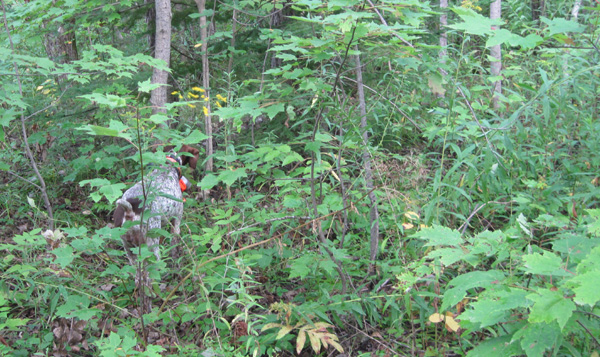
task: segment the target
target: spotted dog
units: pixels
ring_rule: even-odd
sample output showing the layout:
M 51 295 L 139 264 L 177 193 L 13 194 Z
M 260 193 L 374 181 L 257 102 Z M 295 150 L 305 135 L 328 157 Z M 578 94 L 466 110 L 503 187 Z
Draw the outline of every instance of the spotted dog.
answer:
M 199 156 L 199 151 L 191 146 L 183 145 L 179 153 L 189 153 L 190 155 L 180 157 L 172 155 L 168 157 L 167 164 L 154 168 L 145 178 L 143 187 L 140 181 L 125 192 L 122 197 L 118 200 L 114 215 L 114 227 L 122 227 L 125 222 L 144 221 L 140 224 L 133 224 L 122 237 L 130 263 L 134 264 L 136 260 L 130 248 L 146 243 L 158 259 L 160 259 L 159 238 L 147 238 L 148 230 L 164 228 L 171 226 L 171 233 L 179 236 L 183 210 L 183 198 L 182 193 L 186 188 L 186 180 L 181 174 L 181 168 L 178 166 L 188 164 L 190 168 L 195 169 Z M 166 147 L 167 151 L 173 147 Z

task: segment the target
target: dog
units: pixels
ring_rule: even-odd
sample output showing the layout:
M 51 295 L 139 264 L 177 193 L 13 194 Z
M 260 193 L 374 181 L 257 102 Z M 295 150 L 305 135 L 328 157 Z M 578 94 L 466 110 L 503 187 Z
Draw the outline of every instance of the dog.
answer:
M 170 155 L 166 164 L 152 170 L 146 177 L 143 187 L 140 181 L 125 192 L 122 197 L 116 201 L 117 206 L 114 213 L 114 227 L 121 227 L 127 222 L 144 221 L 140 224 L 133 224 L 126 233 L 121 236 L 129 261 L 133 266 L 136 260 L 130 248 L 146 243 L 158 260 L 160 259 L 159 238 L 147 238 L 148 231 L 152 229 L 160 229 L 171 225 L 171 233 L 177 236 L 180 234 L 180 226 L 183 214 L 183 197 L 182 192 L 186 187 L 182 181 L 186 179 L 181 174 L 180 166 L 186 165 L 195 170 L 199 157 L 199 150 L 187 145 L 183 145 L 178 153 L 188 153 L 189 155 L 179 157 Z M 175 146 L 167 146 L 165 150 L 170 150 Z

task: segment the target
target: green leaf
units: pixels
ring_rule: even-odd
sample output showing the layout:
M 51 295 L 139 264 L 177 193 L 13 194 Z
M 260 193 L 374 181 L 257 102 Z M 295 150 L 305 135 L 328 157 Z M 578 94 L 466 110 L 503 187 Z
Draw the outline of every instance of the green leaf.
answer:
M 570 275 L 562 268 L 563 262 L 561 258 L 553 253 L 548 251 L 544 251 L 542 256 L 539 252 L 523 256 L 524 264 L 524 270 L 528 273 L 536 275 L 545 275 L 566 276 Z
M 298 277 L 302 279 L 306 278 L 311 272 L 315 262 L 317 261 L 315 256 L 309 254 L 300 257 L 293 260 L 291 264 L 290 271 L 289 279 L 292 279 Z
M 440 245 L 453 246 L 458 247 L 463 241 L 460 232 L 449 228 L 437 225 L 432 225 L 434 226 L 425 228 L 410 237 L 414 237 L 425 240 L 427 241 L 426 246 L 436 246 Z
M 303 159 L 301 155 L 295 152 L 290 152 L 282 161 L 282 166 L 288 165 L 289 164 L 293 162 L 299 162 L 303 161 Z
M 219 183 L 219 179 L 213 174 L 209 174 L 203 177 L 203 178 L 198 185 L 199 185 L 202 190 L 208 190 L 212 188 L 218 184 Z
M 494 325 L 498 323 L 505 322 L 512 318 L 512 310 L 515 309 L 529 306 L 533 303 L 526 299 L 528 292 L 521 289 L 510 288 L 506 290 L 495 290 L 489 289 L 479 296 L 478 300 L 468 305 L 468 309 L 460 315 L 460 320 L 467 320 L 473 323 L 479 324 L 479 328 L 483 328 Z
M 109 94 L 93 93 L 93 94 L 78 96 L 84 98 L 85 98 L 92 102 L 96 102 L 98 104 L 107 106 L 111 109 L 120 108 L 126 106 L 126 101 L 125 99 L 115 95 Z
M 534 304 L 530 311 L 529 321 L 534 323 L 543 322 L 550 323 L 556 319 L 562 331 L 566 323 L 571 316 L 576 307 L 574 303 L 569 299 L 565 298 L 560 291 L 552 291 L 548 289 L 539 289 L 536 293 L 527 295 L 527 299 L 534 301 Z
M 75 259 L 74 250 L 71 246 L 67 245 L 55 249 L 51 252 L 56 256 L 56 259 L 54 259 L 54 263 L 58 264 L 63 269 L 70 265 L 73 260 Z
M 594 307 L 596 303 L 600 301 L 600 295 L 598 291 L 600 284 L 600 270 L 595 270 L 579 275 L 575 277 L 568 282 L 569 286 L 575 286 L 573 289 L 576 295 L 574 301 L 580 304 L 587 304 L 591 306 L 589 307 Z
M 466 295 L 468 290 L 478 287 L 481 288 L 487 288 L 498 283 L 505 278 L 504 273 L 498 270 L 490 270 L 488 271 L 475 271 L 460 275 L 453 279 L 448 284 L 448 286 L 455 286 L 452 288 L 447 290 L 443 295 L 443 303 L 439 311 L 445 311 L 449 308 L 459 303 Z
M 197 129 L 193 131 L 181 142 L 184 144 L 191 145 L 198 144 L 207 139 L 209 137 Z
M 153 90 L 159 88 L 165 84 L 159 83 L 151 83 L 151 78 L 148 78 L 146 81 L 142 82 L 138 82 L 138 91 L 141 92 L 145 93 L 149 93 Z
M 269 118 L 272 119 L 280 112 L 284 112 L 285 108 L 284 103 L 276 103 L 276 104 L 268 106 L 262 109 L 263 112 L 268 115 Z
M 564 34 L 568 32 L 573 32 L 580 33 L 585 30 L 585 26 L 582 25 L 576 22 L 571 20 L 567 20 L 563 18 L 556 18 L 551 20 L 545 17 L 541 17 L 541 21 L 545 23 L 548 27 L 544 30 L 548 32 L 548 36 L 552 36 L 556 34 Z
M 218 179 L 223 182 L 227 185 L 231 186 L 236 181 L 241 178 L 247 177 L 247 174 L 243 168 L 239 168 L 235 170 L 228 169 L 223 171 L 219 174 Z
M 486 17 L 470 9 L 460 8 L 453 8 L 452 10 L 457 13 L 463 22 L 456 24 L 447 26 L 453 29 L 466 32 L 465 33 L 483 36 L 484 35 L 488 35 L 492 33 L 491 27 L 494 25 L 500 25 L 502 22 L 498 20 L 492 20 L 488 17 Z
M 549 324 L 535 323 L 533 324 L 527 324 L 513 335 L 511 342 L 518 341 L 520 340 L 520 344 L 524 352 L 529 356 L 534 357 L 543 356 L 545 351 L 553 348 L 560 334 L 560 330 L 556 323 Z
M 513 343 L 511 340 L 513 335 L 505 335 L 499 337 L 487 338 L 476 346 L 475 348 L 467 352 L 467 357 L 492 356 L 501 356 L 505 357 L 522 355 L 523 351 L 518 343 Z

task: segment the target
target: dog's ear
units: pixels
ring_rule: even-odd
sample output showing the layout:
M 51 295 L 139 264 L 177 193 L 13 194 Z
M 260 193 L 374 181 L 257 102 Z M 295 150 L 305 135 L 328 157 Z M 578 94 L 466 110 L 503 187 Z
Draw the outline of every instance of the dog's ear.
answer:
M 191 157 L 187 155 L 182 155 L 182 162 L 185 166 L 185 164 L 189 165 L 189 167 L 195 170 L 199 157 L 200 151 L 197 149 L 193 147 L 183 144 L 179 153 L 184 152 L 188 153 L 194 156 L 192 157 Z
M 124 207 L 123 207 L 120 205 L 118 205 L 113 215 L 114 227 L 122 227 L 124 219 L 125 211 Z

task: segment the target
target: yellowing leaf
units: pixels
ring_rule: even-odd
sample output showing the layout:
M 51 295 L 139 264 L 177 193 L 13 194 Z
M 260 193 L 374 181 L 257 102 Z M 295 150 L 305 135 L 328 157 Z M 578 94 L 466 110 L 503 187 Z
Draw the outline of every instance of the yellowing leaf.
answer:
M 296 348 L 297 354 L 301 354 L 300 353 L 302 350 L 306 340 L 306 332 L 302 329 L 300 329 L 296 342 Z
M 42 85 L 39 86 L 35 89 L 38 91 L 39 91 L 45 87 Z
M 269 323 L 262 327 L 261 331 L 265 331 L 265 330 L 273 328 L 281 327 L 282 325 L 278 323 Z
M 407 230 L 410 229 L 414 228 L 414 225 L 410 223 L 403 223 L 402 225 L 403 229 Z
M 446 316 L 445 320 L 445 324 L 448 329 L 454 332 L 456 332 L 459 330 L 460 326 L 458 322 L 451 316 Z
M 197 43 L 199 44 L 195 44 L 194 47 L 194 48 L 198 48 L 198 47 L 202 46 L 202 43 Z
M 174 95 L 180 93 L 178 91 L 175 91 L 171 92 L 171 95 Z
M 277 340 L 281 339 L 283 337 L 289 333 L 293 328 L 293 326 L 287 325 L 286 326 L 282 326 L 281 330 L 278 333 L 276 337 Z
M 206 92 L 205 91 L 204 89 L 197 87 L 192 87 L 192 90 L 195 91 L 202 93 Z
M 193 98 L 195 99 L 199 98 L 199 96 L 195 94 L 190 92 L 189 94 L 188 92 L 188 96 L 189 98 Z
M 417 213 L 410 211 L 409 211 L 404 214 L 404 215 L 407 219 L 412 220 L 417 220 L 419 219 L 419 215 Z
M 189 104 L 188 102 L 188 106 L 192 108 L 196 108 L 196 106 L 192 104 Z
M 441 314 L 437 313 L 433 313 L 429 318 L 429 321 L 433 323 L 438 323 L 442 321 L 444 321 L 445 316 Z
M 319 353 L 321 345 L 320 342 L 319 338 L 311 331 L 307 331 L 311 345 L 312 348 L 315 353 Z
M 338 176 L 335 172 L 336 171 L 331 171 L 332 176 L 333 175 L 335 179 L 341 182 L 340 178 Z
M 204 115 L 208 116 L 209 112 L 207 107 L 203 107 L 203 111 Z

